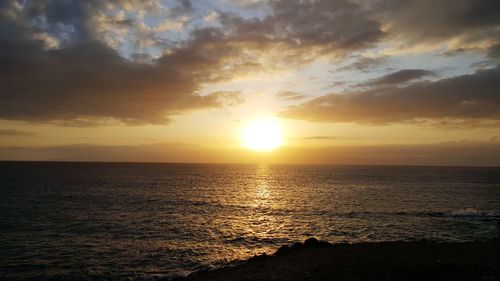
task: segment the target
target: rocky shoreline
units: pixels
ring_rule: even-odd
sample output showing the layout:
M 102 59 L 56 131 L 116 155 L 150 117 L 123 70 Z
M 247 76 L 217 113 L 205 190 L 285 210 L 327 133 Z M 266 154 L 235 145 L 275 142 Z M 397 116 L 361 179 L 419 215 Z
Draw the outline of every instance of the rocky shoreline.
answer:
M 194 272 L 186 277 L 180 277 L 169 280 L 176 281 L 235 280 L 274 280 L 278 281 L 307 280 L 437 280 L 500 280 L 500 238 L 485 242 L 441 243 L 426 240 L 411 242 L 391 242 L 348 244 L 333 244 L 311 238 L 302 243 L 297 243 L 290 246 L 283 246 L 272 255 L 265 254 L 253 257 L 242 263 L 235 266 L 217 269 Z

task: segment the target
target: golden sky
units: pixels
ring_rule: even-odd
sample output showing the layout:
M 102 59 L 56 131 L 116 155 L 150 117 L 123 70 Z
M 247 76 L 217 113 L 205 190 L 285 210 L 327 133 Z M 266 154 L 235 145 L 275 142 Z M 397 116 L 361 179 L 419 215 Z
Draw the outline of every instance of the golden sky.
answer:
M 120 161 L 277 163 L 435 165 L 500 165 L 500 6 L 497 0 L 467 0 L 445 1 L 417 0 L 404 1 L 324 0 L 195 0 L 19 1 L 0 1 L 0 160 L 19 160 Z M 260 152 L 249 149 L 249 141 L 270 142 L 275 131 L 280 131 L 279 144 Z M 276 125 L 261 132 L 246 133 L 258 120 L 263 120 L 257 131 L 270 122 Z

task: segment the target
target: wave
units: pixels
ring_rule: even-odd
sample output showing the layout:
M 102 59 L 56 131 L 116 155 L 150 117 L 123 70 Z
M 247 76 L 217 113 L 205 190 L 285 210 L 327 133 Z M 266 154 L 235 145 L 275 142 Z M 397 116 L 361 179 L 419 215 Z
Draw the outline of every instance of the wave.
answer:
M 500 214 L 493 212 L 480 211 L 472 208 L 466 208 L 462 209 L 443 211 L 421 211 L 383 212 L 385 211 L 377 212 L 364 211 L 346 212 L 331 212 L 318 210 L 311 213 L 312 215 L 329 216 L 351 218 L 376 217 L 385 217 L 402 216 L 425 217 L 440 217 L 445 218 L 468 219 L 496 220 L 500 220 Z
M 434 217 L 438 217 L 459 218 L 482 219 L 495 220 L 500 220 L 500 215 L 496 213 L 480 211 L 472 208 L 467 208 L 463 209 L 455 210 L 444 212 L 424 212 L 423 215 L 426 215 Z

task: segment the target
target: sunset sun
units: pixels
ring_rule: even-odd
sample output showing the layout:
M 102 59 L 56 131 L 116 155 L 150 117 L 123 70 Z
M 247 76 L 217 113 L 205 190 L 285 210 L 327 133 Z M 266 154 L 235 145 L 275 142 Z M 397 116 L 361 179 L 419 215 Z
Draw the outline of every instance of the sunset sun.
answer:
M 62 0 L 0 0 L 0 280 L 176 280 L 180 281 L 311 280 L 500 280 L 500 0 Z
M 243 146 L 248 149 L 256 151 L 270 151 L 275 149 L 281 146 L 283 142 L 282 131 L 281 125 L 277 119 L 273 118 L 262 118 L 251 121 L 244 128 L 242 134 L 242 138 Z

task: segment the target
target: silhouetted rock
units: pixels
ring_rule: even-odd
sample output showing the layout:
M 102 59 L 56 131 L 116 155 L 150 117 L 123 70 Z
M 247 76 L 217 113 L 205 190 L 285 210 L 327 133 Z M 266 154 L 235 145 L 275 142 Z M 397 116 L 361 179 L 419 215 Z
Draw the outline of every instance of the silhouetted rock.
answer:
M 290 252 L 290 247 L 288 245 L 284 245 L 282 246 L 278 249 L 274 255 L 282 255 L 287 253 Z
M 319 242 L 316 238 L 309 238 L 304 241 L 304 246 L 308 248 L 313 248 L 318 246 Z
M 253 262 L 262 260 L 268 257 L 269 256 L 265 253 L 264 253 L 260 255 L 255 255 L 247 260 L 247 262 Z
M 294 243 L 291 247 L 291 249 L 295 249 L 302 248 L 303 246 L 303 244 L 299 242 Z
M 214 270 L 201 271 L 175 281 L 205 281 L 274 280 L 279 281 L 328 280 L 360 281 L 365 280 L 375 281 L 388 280 L 405 280 L 409 281 L 434 280 L 444 281 L 477 280 L 500 280 L 500 238 L 488 242 L 444 243 L 428 241 L 345 244 L 332 244 L 309 237 L 304 243 L 296 243 L 291 246 L 282 246 L 272 255 L 260 255 L 252 257 L 246 262 L 230 267 Z
M 316 248 L 327 247 L 331 246 L 331 244 L 327 242 L 323 241 L 319 241 L 315 238 L 307 238 L 309 239 L 305 240 L 304 245 L 305 248 Z

